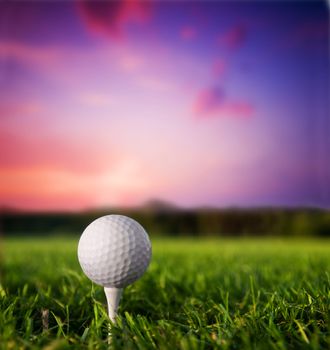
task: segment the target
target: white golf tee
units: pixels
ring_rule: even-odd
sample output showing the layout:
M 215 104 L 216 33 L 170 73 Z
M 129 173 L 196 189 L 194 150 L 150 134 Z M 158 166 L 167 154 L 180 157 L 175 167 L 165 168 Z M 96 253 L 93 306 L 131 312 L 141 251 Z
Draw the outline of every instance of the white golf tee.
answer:
M 123 289 L 121 288 L 110 288 L 104 287 L 104 291 L 107 299 L 108 309 L 108 314 L 110 319 L 114 324 L 117 315 L 117 311 L 122 293 Z

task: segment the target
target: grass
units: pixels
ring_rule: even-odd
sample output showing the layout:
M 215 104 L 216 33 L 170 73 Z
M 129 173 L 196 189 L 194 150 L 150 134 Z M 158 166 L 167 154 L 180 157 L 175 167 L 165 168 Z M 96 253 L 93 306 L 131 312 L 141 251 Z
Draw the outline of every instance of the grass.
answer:
M 119 312 L 118 324 L 112 327 L 112 344 L 107 343 L 108 320 L 105 308 L 106 301 L 101 287 L 92 284 L 81 272 L 76 256 L 76 239 L 61 237 L 46 239 L 32 237 L 28 239 L 6 239 L 2 245 L 2 274 L 0 290 L 0 349 L 11 349 L 114 349 L 330 349 L 329 319 L 330 283 L 330 242 L 325 240 L 283 241 L 271 239 L 222 240 L 164 239 L 153 240 L 153 259 L 149 269 L 142 279 L 125 289 Z

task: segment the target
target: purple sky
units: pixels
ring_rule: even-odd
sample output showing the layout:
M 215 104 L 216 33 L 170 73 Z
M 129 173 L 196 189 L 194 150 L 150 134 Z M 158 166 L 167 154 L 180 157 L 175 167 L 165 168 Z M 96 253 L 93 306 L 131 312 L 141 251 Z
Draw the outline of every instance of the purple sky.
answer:
M 124 0 L 120 2 L 0 2 L 0 137 L 2 149 L 0 163 L 0 205 L 30 210 L 69 210 L 112 205 L 138 205 L 152 198 L 159 198 L 184 206 L 276 206 L 313 205 L 330 207 L 329 136 L 329 12 L 325 1 L 263 1 L 225 2 L 217 1 L 145 2 Z

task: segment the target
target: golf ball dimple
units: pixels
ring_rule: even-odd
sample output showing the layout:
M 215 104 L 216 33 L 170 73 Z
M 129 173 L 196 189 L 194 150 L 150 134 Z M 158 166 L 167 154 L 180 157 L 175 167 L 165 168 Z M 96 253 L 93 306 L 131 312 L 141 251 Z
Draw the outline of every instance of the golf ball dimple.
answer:
M 120 215 L 108 215 L 99 218 L 89 224 L 82 234 L 78 246 L 78 259 L 84 273 L 94 282 L 105 287 L 111 287 L 122 288 L 132 283 L 141 277 L 147 268 L 151 258 L 151 246 L 148 235 L 142 226 L 134 220 L 128 217 Z

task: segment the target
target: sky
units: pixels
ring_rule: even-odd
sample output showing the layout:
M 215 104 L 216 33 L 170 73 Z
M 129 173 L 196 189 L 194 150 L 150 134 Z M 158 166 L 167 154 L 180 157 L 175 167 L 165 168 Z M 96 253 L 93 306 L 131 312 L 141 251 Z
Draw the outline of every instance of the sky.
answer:
M 123 0 L 96 2 L 46 2 L 32 1 L 0 3 L 0 206 L 30 211 L 84 210 L 90 208 L 118 206 L 137 206 L 154 199 L 161 199 L 183 207 L 330 206 L 329 69 L 329 14 L 326 2 L 318 1 L 151 1 Z

